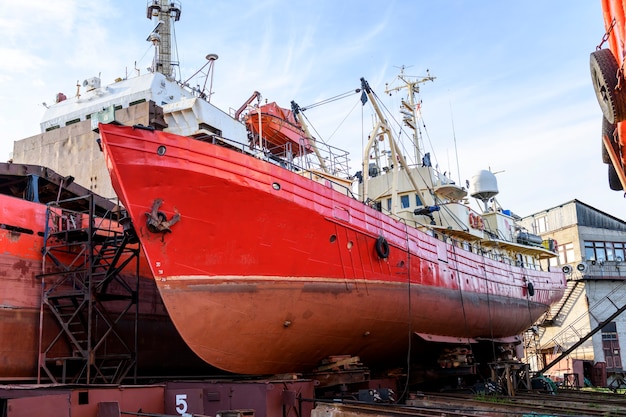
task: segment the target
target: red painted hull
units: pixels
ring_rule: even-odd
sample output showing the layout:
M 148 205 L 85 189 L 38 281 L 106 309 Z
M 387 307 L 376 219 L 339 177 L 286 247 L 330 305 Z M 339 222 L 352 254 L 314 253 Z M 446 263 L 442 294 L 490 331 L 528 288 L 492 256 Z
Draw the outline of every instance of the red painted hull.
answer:
M 46 223 L 46 205 L 4 195 L 0 195 L 0 277 L 0 380 L 34 380 L 38 373 L 39 338 L 41 293 L 41 280 L 36 277 L 42 273 L 42 256 L 44 227 Z M 202 363 L 186 346 L 179 337 L 167 314 L 144 259 L 139 286 L 139 349 L 138 362 L 140 375 L 178 374 Z M 52 315 L 47 313 L 44 317 L 43 332 L 44 346 L 48 345 L 58 332 L 59 327 Z M 134 324 L 131 320 L 120 323 L 122 334 L 134 334 Z M 59 344 L 52 352 L 67 357 L 69 347 Z M 115 291 L 115 283 L 110 291 Z M 172 351 L 177 351 L 177 355 L 172 355 Z
M 204 142 L 161 132 L 102 124 L 100 128 L 107 163 L 115 189 L 131 215 L 171 319 L 188 345 L 208 363 L 231 372 L 259 374 L 308 371 L 329 355 L 358 355 L 365 361 L 380 361 L 395 355 L 405 355 L 410 331 L 429 339 L 504 338 L 520 334 L 564 294 L 565 284 L 563 273 L 529 270 L 490 260 L 448 244 L 409 227 L 332 188 L 261 160 Z M 178 212 L 181 220 L 171 226 L 171 233 L 152 233 L 146 225 L 146 216 L 156 199 L 164 200 L 160 209 L 169 220 Z M 382 234 L 390 244 L 389 257 L 381 260 L 375 249 L 375 241 Z M 527 294 L 526 281 L 534 284 L 534 295 Z

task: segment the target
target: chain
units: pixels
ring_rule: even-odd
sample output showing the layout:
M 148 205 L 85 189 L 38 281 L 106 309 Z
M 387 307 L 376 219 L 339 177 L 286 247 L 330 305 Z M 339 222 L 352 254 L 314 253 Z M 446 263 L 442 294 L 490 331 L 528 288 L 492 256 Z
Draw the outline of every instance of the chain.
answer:
M 596 48 L 596 50 L 600 50 L 602 46 L 608 39 L 616 23 L 616 19 L 614 17 L 613 19 L 610 26 L 606 32 L 603 36 L 601 42 Z

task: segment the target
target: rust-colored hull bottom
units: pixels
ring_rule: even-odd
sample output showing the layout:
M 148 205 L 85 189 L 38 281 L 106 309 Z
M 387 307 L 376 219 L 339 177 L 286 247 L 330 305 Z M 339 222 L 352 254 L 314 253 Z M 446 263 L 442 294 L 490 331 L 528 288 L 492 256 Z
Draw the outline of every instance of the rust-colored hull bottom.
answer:
M 198 355 L 214 365 L 232 372 L 260 374 L 310 371 L 329 355 L 355 355 L 371 366 L 401 365 L 406 359 L 410 333 L 449 336 L 462 344 L 467 342 L 461 335 L 471 338 L 499 338 L 521 333 L 546 309 L 544 305 L 526 301 L 474 293 L 464 293 L 462 301 L 459 292 L 422 286 L 412 286 L 410 292 L 406 285 L 301 280 L 229 280 L 220 282 L 215 279 L 169 279 L 160 280 L 158 285 L 170 315 L 177 327 L 184 330 L 184 340 Z M 517 323 L 517 329 L 511 329 L 511 323 Z

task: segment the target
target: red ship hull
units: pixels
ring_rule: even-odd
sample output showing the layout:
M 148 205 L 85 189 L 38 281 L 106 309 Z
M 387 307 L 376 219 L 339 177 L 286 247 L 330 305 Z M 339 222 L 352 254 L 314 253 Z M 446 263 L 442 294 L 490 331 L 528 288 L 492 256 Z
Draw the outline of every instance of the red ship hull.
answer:
M 166 133 L 102 124 L 100 129 L 105 157 L 115 188 L 134 223 L 167 310 L 181 336 L 197 355 L 212 365 L 236 373 L 264 374 L 307 371 L 329 355 L 358 355 L 365 361 L 382 361 L 406 353 L 410 333 L 417 333 L 426 340 L 462 342 L 480 338 L 498 339 L 519 335 L 564 294 L 564 274 L 526 269 L 494 261 L 446 243 L 391 218 L 348 196 L 345 190 L 329 182 L 324 185 L 267 162 L 208 143 Z M 159 209 L 169 221 L 179 215 L 181 219 L 170 226 L 171 233 L 154 233 L 146 224 L 146 218 L 158 200 L 164 201 Z M 376 252 L 376 241 L 382 235 L 390 247 L 386 260 Z M 528 281 L 535 286 L 529 295 Z
M 44 238 L 44 231 L 46 223 L 46 205 L 0 194 L 0 381 L 34 381 L 38 374 L 40 343 L 40 330 L 42 335 L 42 346 L 48 346 L 59 331 L 59 324 L 46 308 L 40 325 L 42 286 L 41 280 Z M 139 282 L 138 375 L 148 375 L 179 374 L 203 363 L 188 349 L 178 335 L 167 314 L 151 274 L 143 258 Z M 117 326 L 123 337 L 134 334 L 134 324 L 133 319 L 123 319 Z M 66 356 L 72 352 L 68 343 L 58 343 L 49 355 Z M 133 282 L 133 270 L 122 274 L 122 278 Z M 177 351 L 176 357 L 172 357 L 172 351 Z M 115 291 L 114 283 L 111 291 Z

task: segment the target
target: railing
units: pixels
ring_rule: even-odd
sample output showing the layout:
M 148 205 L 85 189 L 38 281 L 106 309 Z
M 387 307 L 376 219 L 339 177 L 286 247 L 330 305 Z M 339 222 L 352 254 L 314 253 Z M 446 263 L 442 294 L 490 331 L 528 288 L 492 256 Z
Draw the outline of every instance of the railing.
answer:
M 583 274 L 585 279 L 607 279 L 611 280 L 622 279 L 626 280 L 626 262 L 622 261 L 588 261 L 587 264 L 586 270 Z

